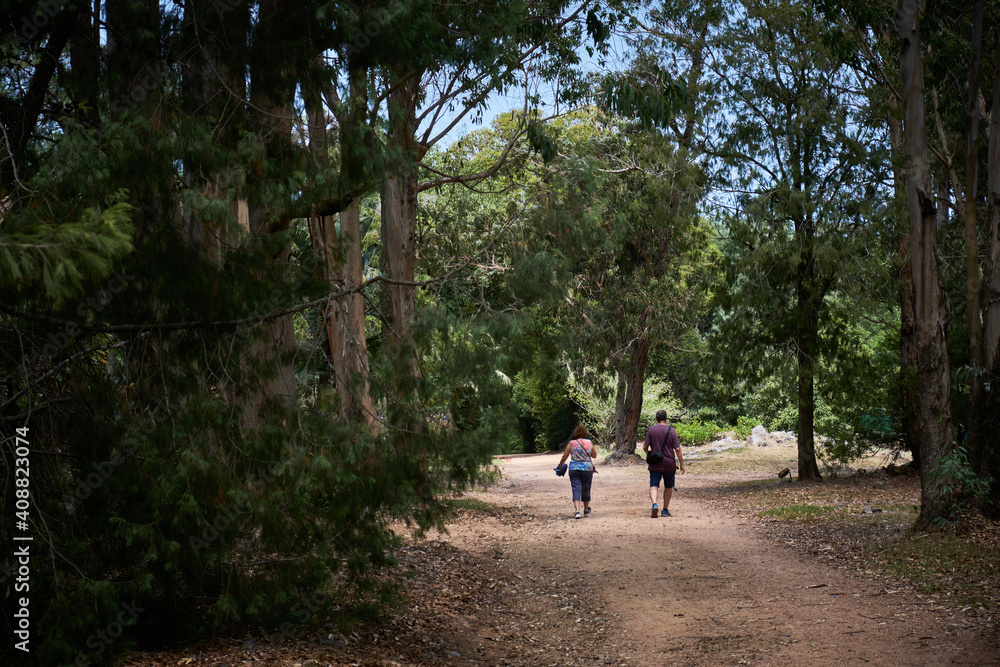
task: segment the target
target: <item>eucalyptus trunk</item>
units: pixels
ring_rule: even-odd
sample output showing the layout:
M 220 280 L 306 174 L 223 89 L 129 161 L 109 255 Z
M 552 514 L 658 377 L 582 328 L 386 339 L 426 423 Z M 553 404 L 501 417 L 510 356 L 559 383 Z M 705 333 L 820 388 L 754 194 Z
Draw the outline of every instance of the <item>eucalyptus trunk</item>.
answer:
M 240 121 L 243 115 L 247 90 L 246 64 L 250 25 L 250 12 L 247 6 L 226 7 L 223 13 L 212 0 L 186 0 L 182 31 L 185 46 L 182 73 L 183 100 L 186 112 L 192 116 L 211 119 L 216 140 L 224 149 L 234 150 L 240 138 Z M 244 198 L 229 201 L 231 216 L 227 221 L 205 219 L 203 208 L 189 207 L 184 214 L 182 233 L 185 242 L 209 261 L 224 263 L 226 251 L 234 247 L 249 230 L 248 207 Z M 205 161 L 197 150 L 183 157 L 185 186 L 190 191 L 203 193 L 204 198 L 225 199 L 227 195 L 217 161 Z
M 616 421 L 615 450 L 610 457 L 615 460 L 631 457 L 635 451 L 643 401 L 645 371 L 648 364 L 651 341 L 646 331 L 651 308 L 647 308 L 641 316 L 638 325 L 638 330 L 643 333 L 630 344 L 627 366 L 619 372 L 619 396 L 616 402 Z
M 978 142 L 979 126 L 979 100 L 984 0 L 978 0 L 974 4 L 971 49 L 971 60 L 968 83 L 966 146 L 966 161 L 964 199 L 962 208 L 966 254 L 966 317 L 969 334 L 969 365 L 976 370 L 983 368 L 983 329 L 980 304 L 982 282 L 977 229 Z M 984 415 L 982 411 L 984 385 L 982 376 L 974 372 L 970 379 L 968 430 L 973 467 L 978 467 L 979 443 L 985 438 L 989 440 L 991 431 L 983 431 L 982 419 Z
M 917 370 L 917 358 L 912 274 L 910 264 L 910 238 L 909 217 L 905 202 L 907 194 L 905 165 L 902 166 L 903 137 L 901 121 L 892 113 L 889 117 L 890 135 L 894 156 L 893 178 L 895 199 L 893 207 L 895 211 L 900 307 L 900 411 L 901 429 L 905 446 L 911 453 L 914 463 L 920 465 L 920 454 L 917 421 L 918 410 L 916 384 Z
M 980 436 L 974 443 L 973 456 L 980 478 L 993 480 L 984 512 L 994 518 L 1000 517 L 1000 442 L 995 435 L 1000 432 L 1000 53 L 996 57 L 993 88 L 993 98 L 989 139 L 987 209 L 987 251 L 984 287 L 984 363 L 988 390 L 982 391 L 980 405 Z
M 796 356 L 798 378 L 797 382 L 798 422 L 797 442 L 798 446 L 798 477 L 800 481 L 821 479 L 816 459 L 814 430 L 815 412 L 815 364 L 818 342 L 819 311 L 815 291 L 815 267 L 813 254 L 814 230 L 812 221 L 806 216 L 799 226 L 800 252 L 797 281 L 798 318 L 796 334 L 797 351 Z
M 919 6 L 910 0 L 899 0 L 900 68 L 903 84 L 905 162 L 907 174 L 907 197 L 911 234 L 911 269 L 913 281 L 916 343 L 918 363 L 917 374 L 918 428 L 921 456 L 922 496 L 918 525 L 929 526 L 934 520 L 947 514 L 951 499 L 948 490 L 950 482 L 940 472 L 941 457 L 952 450 L 954 435 L 950 406 L 950 370 L 946 347 L 947 311 L 940 275 L 937 241 L 936 207 L 929 166 L 923 74 L 918 18 Z
M 105 5 L 107 35 L 106 58 L 106 77 L 109 83 L 108 98 L 111 118 L 119 122 L 130 108 L 142 121 L 135 130 L 146 134 L 138 149 L 121 152 L 114 177 L 117 187 L 128 191 L 130 203 L 134 206 L 132 221 L 135 227 L 135 246 L 141 252 L 149 238 L 160 230 L 179 227 L 180 213 L 174 192 L 176 185 L 169 157 L 156 149 L 165 138 L 156 136 L 162 126 L 162 59 L 159 46 L 160 37 L 159 4 L 152 0 L 137 3 L 130 0 L 108 0 Z M 147 370 L 168 363 L 170 336 L 159 333 L 132 335 L 126 357 L 129 361 L 132 380 L 130 395 L 140 412 L 154 412 L 165 396 L 160 378 Z M 135 295 L 135 307 L 146 322 L 162 319 L 163 303 L 156 297 L 158 276 L 152 275 L 147 266 L 140 264 L 129 270 L 137 276 L 130 286 Z

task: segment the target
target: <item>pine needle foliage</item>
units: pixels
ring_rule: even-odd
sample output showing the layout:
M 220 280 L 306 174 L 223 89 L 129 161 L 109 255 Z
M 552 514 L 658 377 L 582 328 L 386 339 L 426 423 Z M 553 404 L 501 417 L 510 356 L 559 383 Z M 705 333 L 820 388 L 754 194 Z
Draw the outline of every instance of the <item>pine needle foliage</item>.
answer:
M 52 225 L 40 221 L 27 224 L 9 234 L 0 234 L 0 286 L 23 288 L 30 285 L 41 283 L 47 296 L 57 308 L 69 299 L 80 295 L 85 282 L 104 279 L 109 275 L 115 262 L 131 252 L 130 204 L 118 203 L 104 210 L 88 209 L 84 211 L 79 221 Z
M 517 281 L 477 275 L 497 310 L 479 311 L 457 277 L 424 290 L 407 344 L 388 350 L 374 344 L 380 315 L 368 290 L 371 377 L 331 377 L 327 307 L 343 287 L 325 273 L 345 252 L 326 259 L 307 230 L 317 215 L 332 219 L 354 199 L 374 193 L 388 163 L 411 159 L 386 149 L 385 75 L 403 63 L 454 79 L 455 100 L 479 109 L 487 92 L 517 83 L 526 50 L 541 48 L 540 66 L 554 73 L 573 60 L 587 10 L 556 1 L 540 4 L 306 3 L 196 1 L 176 6 L 108 0 L 101 15 L 67 2 L 38 37 L 5 46 L 0 112 L 13 152 L 0 163 L 0 288 L 4 296 L 0 330 L 0 415 L 5 463 L 13 461 L 10 427 L 29 426 L 32 440 L 33 622 L 32 658 L 46 664 L 109 664 L 133 645 L 160 644 L 229 631 L 286 627 L 299 601 L 324 596 L 323 613 L 344 618 L 350 608 L 376 609 L 399 593 L 390 573 L 399 541 L 392 524 L 400 520 L 419 532 L 441 525 L 449 508 L 443 497 L 489 478 L 488 465 L 509 423 L 510 386 L 533 331 L 515 311 L 553 296 L 553 263 L 544 257 L 518 257 Z M 373 425 L 342 420 L 334 383 L 369 383 L 379 413 Z M 0 481 L 0 514 L 10 517 L 13 479 L 8 464 Z M 363 252 L 367 279 L 374 279 L 377 246 Z M 554 18 L 568 11 L 578 17 L 556 32 Z M 110 643 L 99 634 L 116 622 L 123 626 Z M 338 122 L 327 116 L 311 115 L 318 97 Z M 421 372 L 401 377 L 394 369 L 413 363 Z M 428 280 L 450 261 L 422 268 Z M 4 520 L 0 538 L 9 542 L 13 528 Z M 596 13 L 586 30 L 601 31 Z M 7 644 L 2 657 L 22 658 Z

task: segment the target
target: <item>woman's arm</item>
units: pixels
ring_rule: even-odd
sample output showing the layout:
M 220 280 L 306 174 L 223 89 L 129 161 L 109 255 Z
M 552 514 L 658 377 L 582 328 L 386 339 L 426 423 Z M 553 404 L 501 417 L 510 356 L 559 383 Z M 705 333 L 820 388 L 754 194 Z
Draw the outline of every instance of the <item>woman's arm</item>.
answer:
M 561 466 L 566 460 L 570 455 L 573 440 L 569 442 L 565 449 L 557 467 Z

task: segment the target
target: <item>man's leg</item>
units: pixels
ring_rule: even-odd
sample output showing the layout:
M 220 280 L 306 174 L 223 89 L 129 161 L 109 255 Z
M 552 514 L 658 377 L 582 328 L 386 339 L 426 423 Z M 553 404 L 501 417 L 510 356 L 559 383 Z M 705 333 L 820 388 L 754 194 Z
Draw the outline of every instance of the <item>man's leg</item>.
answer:
M 663 504 L 661 516 L 670 516 L 669 510 L 669 506 L 675 484 L 675 472 L 667 472 L 663 474 L 664 489 Z
M 650 472 L 650 497 L 652 505 L 650 514 L 651 518 L 658 518 L 659 514 L 659 509 L 657 505 L 657 498 L 661 477 L 660 473 Z

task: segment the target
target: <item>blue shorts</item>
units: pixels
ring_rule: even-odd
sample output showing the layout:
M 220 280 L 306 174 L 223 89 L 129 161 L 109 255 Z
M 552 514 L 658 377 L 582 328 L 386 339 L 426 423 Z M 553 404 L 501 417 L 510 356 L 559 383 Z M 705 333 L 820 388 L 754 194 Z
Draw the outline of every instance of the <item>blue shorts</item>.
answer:
M 657 472 L 649 471 L 650 481 L 650 487 L 654 487 L 658 488 L 662 479 L 665 489 L 670 489 L 674 488 L 675 482 L 675 471 L 667 472 Z

